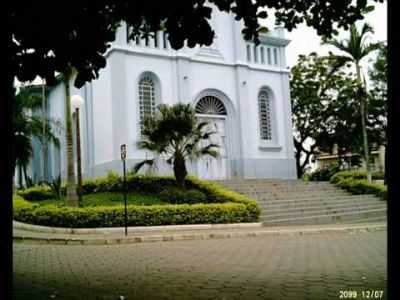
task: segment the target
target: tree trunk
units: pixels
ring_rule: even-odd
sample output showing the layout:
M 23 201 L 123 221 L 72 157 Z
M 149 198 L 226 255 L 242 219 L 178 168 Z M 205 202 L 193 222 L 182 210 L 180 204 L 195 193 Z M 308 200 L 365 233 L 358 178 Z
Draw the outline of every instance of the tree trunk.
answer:
M 360 102 L 361 118 L 362 132 L 363 140 L 364 156 L 366 167 L 367 176 L 368 182 L 372 182 L 372 176 L 370 168 L 369 157 L 369 153 L 368 140 L 366 126 L 366 111 L 365 94 L 366 93 L 362 92 L 365 87 L 363 87 L 361 79 L 360 67 L 357 61 L 356 63 L 357 79 L 360 90 L 361 89 L 359 94 L 361 97 Z
M 28 189 L 30 186 L 30 178 L 29 180 L 27 173 L 26 166 L 25 164 L 22 168 L 24 176 L 25 184 Z
M 179 154 L 175 156 L 175 157 L 173 165 L 174 173 L 178 187 L 185 188 L 185 179 L 187 175 L 187 172 L 184 158 L 180 155 Z
M 304 169 L 302 168 L 300 158 L 301 160 L 301 146 L 300 142 L 298 142 L 294 137 L 293 139 L 295 148 L 296 148 L 295 156 L 296 162 L 297 177 L 299 180 L 302 176 L 304 172 Z
M 23 183 L 22 170 L 22 166 L 19 162 L 18 167 L 18 174 L 19 188 L 22 189 L 23 187 Z
M 303 174 L 303 170 L 301 166 L 300 159 L 301 154 L 297 149 L 295 155 L 296 162 L 297 174 L 297 178 L 300 179 L 301 179 Z
M 67 189 L 66 204 L 70 206 L 78 206 L 78 197 L 76 189 L 74 168 L 73 153 L 73 141 L 72 132 L 71 109 L 70 81 L 72 76 L 72 70 L 68 69 L 64 74 L 65 98 L 65 107 L 66 129 L 66 135 L 67 157 Z

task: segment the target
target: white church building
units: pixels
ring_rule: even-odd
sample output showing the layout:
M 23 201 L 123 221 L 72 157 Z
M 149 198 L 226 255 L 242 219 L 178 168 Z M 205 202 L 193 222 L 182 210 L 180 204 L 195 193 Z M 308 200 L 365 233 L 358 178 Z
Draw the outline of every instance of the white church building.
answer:
M 84 177 L 96 177 L 105 175 L 109 170 L 121 172 L 120 145 L 127 144 L 127 167 L 131 167 L 136 163 L 153 155 L 149 152 L 137 149 L 136 143 L 140 138 L 140 121 L 144 116 L 154 113 L 158 104 L 191 103 L 195 108 L 199 118 L 207 121 L 218 132 L 213 138 L 220 146 L 220 157 L 216 159 L 206 157 L 196 162 L 188 163 L 189 174 L 208 179 L 252 178 L 279 178 L 296 179 L 296 169 L 292 133 L 289 81 L 289 72 L 285 60 L 285 49 L 289 42 L 284 36 L 283 28 L 276 29 L 260 36 L 261 43 L 257 46 L 244 40 L 241 33 L 242 25 L 229 14 L 214 10 L 211 25 L 217 34 L 211 47 L 184 48 L 175 52 L 170 46 L 166 34 L 159 32 L 152 38 L 128 41 L 126 27 L 121 27 L 112 46 L 106 54 L 107 66 L 101 70 L 99 78 L 79 89 L 71 88 L 71 95 L 80 94 L 85 99 L 80 116 L 82 171 Z M 48 152 L 47 172 L 50 179 L 61 174 L 64 179 L 67 173 L 66 162 L 65 113 L 65 94 L 63 84 L 53 87 L 48 97 L 49 117 L 59 121 L 58 134 L 62 145 L 60 151 L 51 146 Z M 159 174 L 172 174 L 172 168 L 158 168 Z

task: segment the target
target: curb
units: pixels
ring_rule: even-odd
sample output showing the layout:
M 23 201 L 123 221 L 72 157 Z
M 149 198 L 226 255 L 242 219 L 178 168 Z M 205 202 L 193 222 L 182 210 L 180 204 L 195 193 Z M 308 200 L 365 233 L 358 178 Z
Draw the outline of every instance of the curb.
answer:
M 52 238 L 25 236 L 22 234 L 13 236 L 13 241 L 20 243 L 48 244 L 55 245 L 106 245 L 127 244 L 153 242 L 181 241 L 190 240 L 200 240 L 219 239 L 234 238 L 253 237 L 266 236 L 289 235 L 302 235 L 328 233 L 347 233 L 368 232 L 383 231 L 387 229 L 387 224 L 379 223 L 381 224 L 333 226 L 324 228 L 282 228 L 276 229 L 270 228 L 259 230 L 236 232 L 229 231 L 223 232 L 204 232 L 164 234 L 133 235 L 125 237 L 121 237 L 77 238 Z
M 205 224 L 183 225 L 148 226 L 138 226 L 128 227 L 128 232 L 143 233 L 165 231 L 172 231 L 203 230 L 226 229 L 253 228 L 263 228 L 263 222 L 258 222 L 256 223 L 241 223 L 219 224 Z M 13 228 L 18 229 L 36 232 L 46 233 L 71 234 L 111 234 L 109 233 L 115 234 L 119 233 L 124 234 L 125 230 L 125 227 L 97 228 L 68 228 L 54 227 L 35 225 L 14 221 L 13 222 Z

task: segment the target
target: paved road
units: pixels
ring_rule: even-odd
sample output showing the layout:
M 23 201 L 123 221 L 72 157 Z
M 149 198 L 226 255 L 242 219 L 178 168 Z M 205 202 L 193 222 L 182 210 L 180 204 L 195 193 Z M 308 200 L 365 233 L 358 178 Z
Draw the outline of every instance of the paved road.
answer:
M 14 244 L 14 299 L 147 299 L 242 299 L 313 299 L 340 299 L 340 291 L 358 291 L 357 299 L 366 299 L 370 290 L 383 291 L 383 297 L 377 299 L 386 299 L 386 272 L 387 250 L 386 231 L 359 233 L 333 233 L 302 235 L 288 235 L 174 242 L 162 242 L 122 245 L 98 246 L 78 246 Z

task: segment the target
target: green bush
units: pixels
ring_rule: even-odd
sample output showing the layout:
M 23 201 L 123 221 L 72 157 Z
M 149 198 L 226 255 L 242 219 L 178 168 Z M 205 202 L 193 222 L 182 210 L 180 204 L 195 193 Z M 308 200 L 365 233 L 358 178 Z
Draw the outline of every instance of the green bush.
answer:
M 357 179 L 367 179 L 367 173 L 364 171 L 342 171 L 335 174 L 334 174 L 330 180 L 330 182 L 335 183 L 342 179 L 348 178 Z M 383 179 L 384 179 L 384 173 L 380 172 L 376 172 L 372 173 L 372 179 L 376 180 Z
M 171 187 L 165 189 L 159 193 L 159 196 L 160 200 L 168 203 L 181 204 L 185 204 L 204 203 L 208 202 L 205 193 L 195 189 L 184 190 L 180 188 L 176 187 Z
M 256 221 L 246 208 L 245 204 L 233 203 L 225 203 L 221 204 L 195 204 L 140 206 L 128 205 L 128 226 L 148 226 L 161 225 L 184 224 L 224 223 L 251 222 Z M 64 207 L 58 207 L 54 205 L 48 205 L 32 209 L 14 209 L 14 218 L 19 221 L 34 224 L 48 226 L 79 228 L 110 227 L 118 227 L 124 225 L 124 206 L 102 206 L 82 208 Z
M 38 185 L 26 189 L 20 190 L 17 191 L 17 194 L 26 200 L 33 201 L 37 201 L 51 199 L 55 198 L 56 196 L 50 187 L 46 185 Z
M 337 164 L 332 164 L 327 167 L 315 170 L 313 173 L 311 173 L 309 177 L 308 177 L 310 181 L 329 181 L 332 176 L 340 170 L 340 166 Z
M 383 185 L 374 183 L 369 183 L 366 179 L 366 173 L 364 172 L 344 171 L 336 173 L 331 179 L 330 182 L 336 185 L 341 188 L 346 190 L 354 194 L 373 194 L 387 201 L 387 187 Z

